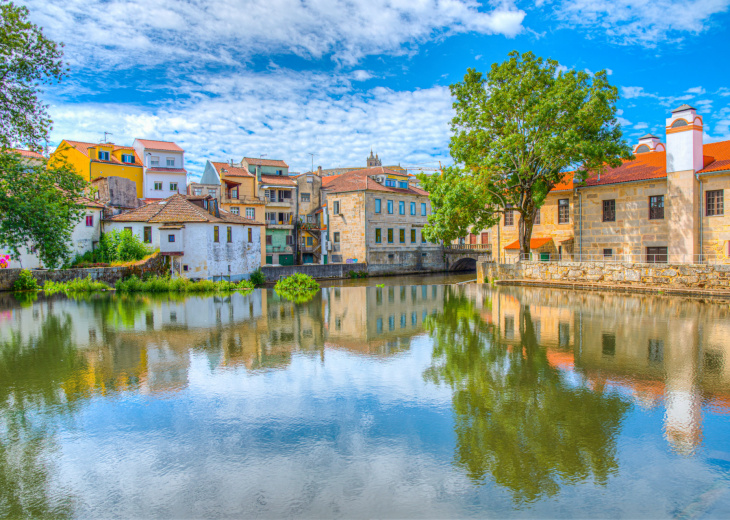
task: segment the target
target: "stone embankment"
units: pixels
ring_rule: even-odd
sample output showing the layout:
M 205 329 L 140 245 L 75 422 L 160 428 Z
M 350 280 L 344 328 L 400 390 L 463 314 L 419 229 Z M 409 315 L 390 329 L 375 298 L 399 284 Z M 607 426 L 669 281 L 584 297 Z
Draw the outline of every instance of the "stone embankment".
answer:
M 39 285 L 43 285 L 48 280 L 56 282 L 65 282 L 79 278 L 83 279 L 89 276 L 96 281 L 101 281 L 113 286 L 119 280 L 134 275 L 140 277 L 147 273 L 162 275 L 170 272 L 170 257 L 156 253 L 148 259 L 126 265 L 111 267 L 83 268 L 75 268 L 59 270 L 32 270 L 33 275 L 38 281 Z M 18 278 L 21 269 L 1 269 L 0 274 L 0 291 L 11 291 L 14 283 Z
M 492 262 L 479 262 L 477 275 L 479 282 L 518 285 L 544 285 L 576 288 L 617 289 L 633 289 L 655 292 L 659 290 L 687 294 L 701 293 L 705 294 L 726 293 L 730 294 L 730 264 L 647 264 L 600 262 L 520 262 L 513 264 L 496 264 Z

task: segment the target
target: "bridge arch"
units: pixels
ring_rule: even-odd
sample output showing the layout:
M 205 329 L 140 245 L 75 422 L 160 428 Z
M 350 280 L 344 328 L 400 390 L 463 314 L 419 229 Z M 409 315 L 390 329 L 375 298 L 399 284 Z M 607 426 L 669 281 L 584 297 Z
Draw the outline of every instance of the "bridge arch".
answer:
M 463 257 L 453 262 L 449 267 L 449 271 L 476 271 L 477 267 L 477 262 L 476 258 L 470 257 Z

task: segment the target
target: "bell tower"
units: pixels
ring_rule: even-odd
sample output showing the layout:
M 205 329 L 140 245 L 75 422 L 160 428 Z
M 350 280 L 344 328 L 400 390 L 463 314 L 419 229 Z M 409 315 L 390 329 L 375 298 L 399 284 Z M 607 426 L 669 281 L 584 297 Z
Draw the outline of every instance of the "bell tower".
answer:
M 367 167 L 369 168 L 382 166 L 382 164 L 380 160 L 377 155 L 376 153 L 374 156 L 372 149 L 370 155 L 367 159 Z

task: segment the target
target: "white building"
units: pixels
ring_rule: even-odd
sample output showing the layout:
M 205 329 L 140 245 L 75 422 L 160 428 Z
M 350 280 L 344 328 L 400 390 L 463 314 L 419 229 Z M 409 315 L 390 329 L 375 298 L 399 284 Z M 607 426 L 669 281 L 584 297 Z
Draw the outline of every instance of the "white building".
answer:
M 135 139 L 133 146 L 143 163 L 143 198 L 148 199 L 165 199 L 175 194 L 185 194 L 187 187 L 187 174 L 184 163 L 184 150 L 174 142 L 159 141 L 144 139 Z
M 173 256 L 173 273 L 195 279 L 216 279 L 221 276 L 236 281 L 249 277 L 251 273 L 261 266 L 261 234 L 263 225 L 241 216 L 231 214 L 219 209 L 213 198 L 188 197 L 178 194 L 122 214 L 116 215 L 104 222 L 104 230 L 129 230 L 154 249 L 159 249 L 163 255 Z
M 96 248 L 100 239 L 101 225 L 103 205 L 86 198 L 82 198 L 80 202 L 85 206 L 85 213 L 74 227 L 71 238 L 72 257 L 78 254 L 81 255 Z M 11 256 L 8 268 L 38 269 L 45 267 L 32 248 L 22 248 L 20 252 L 20 257 L 15 257 L 8 251 L 4 251 L 0 246 L 0 257 L 4 257 L 6 254 Z

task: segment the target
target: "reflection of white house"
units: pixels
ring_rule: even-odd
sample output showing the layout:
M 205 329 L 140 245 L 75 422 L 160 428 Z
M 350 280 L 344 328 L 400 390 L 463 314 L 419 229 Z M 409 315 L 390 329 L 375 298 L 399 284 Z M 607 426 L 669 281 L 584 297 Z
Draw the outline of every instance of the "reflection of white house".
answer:
M 241 216 L 231 214 L 219 209 L 215 201 L 207 197 L 188 197 L 178 194 L 161 201 L 152 202 L 140 208 L 114 216 L 104 222 L 104 230 L 129 230 L 153 248 L 159 249 L 162 254 L 173 257 L 173 272 L 187 277 L 207 279 L 223 276 L 234 281 L 246 278 L 261 265 L 261 229 L 263 225 Z
M 175 143 L 171 142 L 142 139 L 135 139 L 133 146 L 143 163 L 143 177 L 144 181 L 143 195 L 144 199 L 164 199 L 179 193 L 185 193 L 187 188 L 187 174 L 184 163 L 184 150 Z

